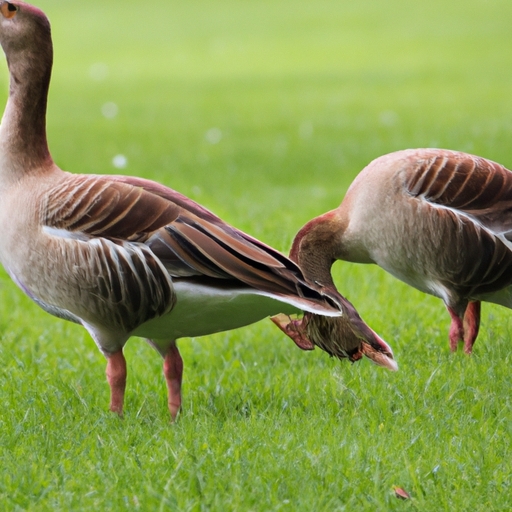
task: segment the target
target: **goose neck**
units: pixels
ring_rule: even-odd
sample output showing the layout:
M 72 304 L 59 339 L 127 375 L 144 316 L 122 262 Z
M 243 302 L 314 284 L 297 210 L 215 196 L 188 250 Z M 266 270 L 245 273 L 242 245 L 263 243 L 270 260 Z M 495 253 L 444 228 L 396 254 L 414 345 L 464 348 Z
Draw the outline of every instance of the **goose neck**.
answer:
M 290 252 L 290 258 L 298 263 L 304 273 L 306 278 L 324 287 L 335 288 L 331 274 L 331 269 L 332 265 L 336 259 L 336 255 L 338 251 L 337 242 L 341 226 L 334 210 L 314 219 L 305 225 L 296 236 Z
M 0 144 L 2 161 L 2 171 L 9 170 L 18 174 L 21 172 L 26 173 L 34 169 L 43 167 L 51 162 L 46 133 L 46 117 L 47 101 L 52 65 L 52 51 L 50 38 L 49 46 L 32 51 L 24 48 L 10 52 L 6 52 L 10 77 L 9 96 L 0 127 Z

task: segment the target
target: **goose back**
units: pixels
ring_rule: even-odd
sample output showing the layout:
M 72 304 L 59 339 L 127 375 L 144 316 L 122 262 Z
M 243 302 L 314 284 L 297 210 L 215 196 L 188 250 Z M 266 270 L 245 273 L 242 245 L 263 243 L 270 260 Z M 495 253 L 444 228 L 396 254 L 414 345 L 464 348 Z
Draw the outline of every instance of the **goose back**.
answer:
M 440 297 L 453 307 L 468 299 L 489 298 L 499 301 L 503 300 L 501 290 L 512 283 L 512 252 L 508 238 L 512 220 L 512 173 L 495 162 L 463 153 L 436 149 L 399 151 L 376 159 L 359 174 L 349 189 L 340 209 L 350 220 L 344 232 L 340 259 L 350 259 L 357 251 L 350 252 L 351 247 L 360 247 L 359 251 L 367 254 L 369 259 L 397 277 L 423 291 Z

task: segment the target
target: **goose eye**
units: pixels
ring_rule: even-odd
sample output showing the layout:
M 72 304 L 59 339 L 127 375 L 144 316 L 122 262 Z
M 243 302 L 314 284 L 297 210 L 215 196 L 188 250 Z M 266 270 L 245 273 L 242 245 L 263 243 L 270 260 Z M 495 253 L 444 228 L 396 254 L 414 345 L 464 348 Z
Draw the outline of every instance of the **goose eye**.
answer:
M 1 4 L 0 9 L 1 12 L 4 17 L 8 19 L 14 17 L 18 9 L 14 4 L 7 2 L 5 2 Z

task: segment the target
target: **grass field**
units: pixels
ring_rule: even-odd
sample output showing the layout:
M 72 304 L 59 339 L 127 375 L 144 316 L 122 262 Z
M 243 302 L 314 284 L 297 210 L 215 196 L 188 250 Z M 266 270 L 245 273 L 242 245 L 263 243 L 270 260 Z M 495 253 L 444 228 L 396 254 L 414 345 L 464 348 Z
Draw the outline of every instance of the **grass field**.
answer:
M 401 370 L 392 374 L 365 361 L 352 365 L 331 359 L 323 351 L 301 352 L 268 321 L 243 329 L 179 343 L 185 361 L 184 409 L 177 424 L 170 425 L 160 359 L 152 349 L 136 338 L 126 346 L 129 377 L 124 421 L 108 413 L 108 389 L 104 376 L 105 361 L 83 329 L 48 316 L 23 296 L 2 270 L 0 277 L 0 509 L 8 511 L 152 510 L 203 511 L 423 511 L 510 510 L 512 497 L 511 314 L 505 309 L 485 304 L 481 332 L 472 357 L 449 353 L 447 337 L 449 318 L 441 302 L 405 286 L 377 268 L 338 263 L 333 267 L 337 284 L 371 326 L 392 345 Z M 286 252 L 296 231 L 310 218 L 338 205 L 352 179 L 373 157 L 402 148 L 433 146 L 469 151 L 512 167 L 512 3 L 506 0 L 453 2 L 316 0 L 312 2 L 284 0 L 239 1 L 231 0 L 77 1 L 39 0 L 53 24 L 55 59 L 48 115 L 49 140 L 55 160 L 64 169 L 79 173 L 125 173 L 156 179 L 202 203 L 234 225 Z M 8 77 L 3 58 L 0 76 L 0 104 L 5 102 Z M 412 494 L 405 502 L 394 497 L 394 485 Z

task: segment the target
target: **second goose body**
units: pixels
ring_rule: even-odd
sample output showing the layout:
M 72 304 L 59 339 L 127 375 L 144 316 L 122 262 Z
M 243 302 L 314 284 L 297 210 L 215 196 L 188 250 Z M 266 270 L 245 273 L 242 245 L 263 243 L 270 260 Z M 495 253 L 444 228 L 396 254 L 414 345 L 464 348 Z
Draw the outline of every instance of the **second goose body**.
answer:
M 480 321 L 480 301 L 486 301 L 512 308 L 512 173 L 500 164 L 466 153 L 437 149 L 415 149 L 396 152 L 378 158 L 372 162 L 356 177 L 339 207 L 312 220 L 301 229 L 295 239 L 291 254 L 298 254 L 296 260 L 308 276 L 307 264 L 301 256 L 315 251 L 324 256 L 316 264 L 328 269 L 336 259 L 360 263 L 375 263 L 405 283 L 442 299 L 452 317 L 449 335 L 451 349 L 455 350 L 459 341 L 464 341 L 464 351 L 470 354 L 478 333 Z

